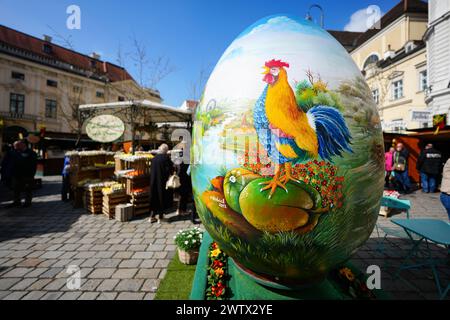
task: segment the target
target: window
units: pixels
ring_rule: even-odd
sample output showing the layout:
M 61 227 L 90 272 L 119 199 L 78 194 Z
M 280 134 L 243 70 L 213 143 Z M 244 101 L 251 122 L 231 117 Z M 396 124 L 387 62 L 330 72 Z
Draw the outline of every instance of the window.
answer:
M 379 61 L 379 57 L 375 54 L 373 54 L 369 56 L 365 61 L 363 66 L 363 70 L 367 68 L 368 66 L 373 64 Z
M 104 98 L 104 92 L 98 91 L 96 93 L 96 97 L 99 98 Z
M 121 101 L 125 101 L 125 98 L 123 96 L 119 96 L 118 99 L 118 101 L 123 102 Z
M 10 96 L 10 113 L 17 114 L 23 114 L 24 112 L 24 108 L 25 96 L 21 94 L 11 93 Z
M 391 123 L 391 130 L 395 132 L 399 132 L 405 130 L 406 128 L 405 124 L 403 120 L 404 119 L 393 119 Z
M 25 80 L 25 75 L 22 73 L 13 71 L 11 74 L 11 78 L 19 80 Z
M 403 80 L 397 80 L 392 83 L 392 99 L 395 100 L 399 99 L 403 97 Z
M 57 108 L 57 102 L 54 100 L 46 99 L 45 104 L 45 117 L 48 118 L 56 118 Z
M 426 70 L 419 72 L 419 91 L 423 91 L 427 90 L 428 86 L 427 77 L 427 70 Z
M 47 54 L 52 54 L 52 46 L 48 44 L 44 44 L 43 47 L 43 52 Z
M 47 80 L 47 86 L 51 87 L 55 87 L 55 89 L 58 85 L 57 81 L 51 80 Z
M 373 101 L 374 100 L 376 104 L 379 104 L 379 90 L 377 89 L 376 89 L 372 90 Z
M 82 93 L 83 91 L 83 90 L 81 86 L 73 86 L 73 92 L 76 93 Z

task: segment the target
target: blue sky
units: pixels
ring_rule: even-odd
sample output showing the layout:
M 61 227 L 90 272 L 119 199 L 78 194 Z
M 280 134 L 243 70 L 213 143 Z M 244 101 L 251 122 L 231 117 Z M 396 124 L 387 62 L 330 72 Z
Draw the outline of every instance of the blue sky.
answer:
M 70 38 L 76 51 L 88 54 L 94 51 L 100 53 L 104 59 L 115 63 L 119 44 L 123 47 L 123 52 L 130 52 L 133 37 L 145 44 L 149 57 L 166 56 L 176 69 L 157 85 L 166 104 L 177 106 L 192 95 L 192 83 L 197 83 L 202 69 L 208 74 L 234 39 L 249 26 L 263 17 L 279 13 L 289 14 L 304 17 L 311 3 L 321 4 L 325 12 L 325 28 L 339 30 L 360 28 L 361 23 L 357 11 L 366 8 L 370 5 L 378 5 L 382 12 L 386 12 L 399 1 L 392 0 L 309 1 L 289 0 L 266 1 L 260 0 L 174 0 L 154 1 L 84 0 L 0 0 L 0 24 L 40 37 L 44 34 L 54 35 L 59 34 L 66 38 Z M 73 3 L 81 8 L 81 30 L 67 30 L 66 25 L 66 8 Z M 137 79 L 136 68 L 128 58 L 126 66 Z M 318 10 L 312 10 L 313 17 L 318 17 Z M 353 16 L 352 24 L 348 25 Z

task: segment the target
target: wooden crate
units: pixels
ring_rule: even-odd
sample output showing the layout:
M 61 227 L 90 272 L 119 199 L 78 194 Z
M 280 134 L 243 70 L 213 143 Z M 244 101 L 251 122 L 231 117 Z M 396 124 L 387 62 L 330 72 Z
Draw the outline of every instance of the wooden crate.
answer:
M 150 183 L 150 177 L 147 175 L 140 175 L 142 176 L 130 177 L 125 177 L 125 179 L 126 193 L 131 196 L 134 190 L 139 189 L 143 189 L 148 187 Z
M 129 204 L 121 204 L 116 206 L 115 211 L 115 219 L 118 221 L 123 222 L 131 220 L 133 216 L 133 207 L 132 205 L 128 203 Z
M 113 219 L 115 216 L 115 210 L 116 206 L 120 204 L 124 204 L 129 202 L 129 197 L 124 191 L 123 193 L 119 192 L 115 192 L 107 195 L 103 195 L 102 206 L 102 212 L 106 215 L 107 215 L 109 219 Z
M 90 213 L 95 214 L 101 214 L 102 212 L 103 200 L 103 195 L 101 189 L 92 189 L 86 188 L 85 193 L 85 207 Z
M 137 194 L 133 194 L 131 195 L 131 199 L 130 201 L 133 206 L 133 216 L 137 216 L 144 215 L 148 213 L 149 213 L 150 207 L 150 203 L 149 192 L 144 192 Z

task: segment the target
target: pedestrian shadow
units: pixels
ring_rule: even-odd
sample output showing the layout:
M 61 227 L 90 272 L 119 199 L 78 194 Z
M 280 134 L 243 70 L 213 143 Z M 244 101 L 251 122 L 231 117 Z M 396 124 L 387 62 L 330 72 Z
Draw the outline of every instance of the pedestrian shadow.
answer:
M 68 231 L 74 223 L 76 223 L 80 217 L 85 211 L 82 209 L 73 209 L 70 203 L 58 201 L 40 201 L 35 199 L 31 207 L 25 208 L 21 207 L 11 208 L 6 208 L 4 205 L 0 210 L 0 218 L 2 222 L 0 225 L 0 242 L 21 238 L 28 238 L 48 234 L 64 232 Z

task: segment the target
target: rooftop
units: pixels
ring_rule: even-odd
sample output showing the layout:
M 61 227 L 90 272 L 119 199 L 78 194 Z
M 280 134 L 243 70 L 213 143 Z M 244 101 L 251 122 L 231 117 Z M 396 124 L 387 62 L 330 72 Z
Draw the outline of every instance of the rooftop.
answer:
M 40 39 L 35 37 L 2 25 L 0 25 L 0 53 L 7 54 L 61 70 L 103 82 L 116 82 L 130 80 L 134 81 L 133 77 L 130 75 L 126 69 L 109 62 L 101 60 L 97 57 L 83 54 L 51 42 L 50 38 Z M 148 89 L 150 90 L 159 96 L 158 90 Z

